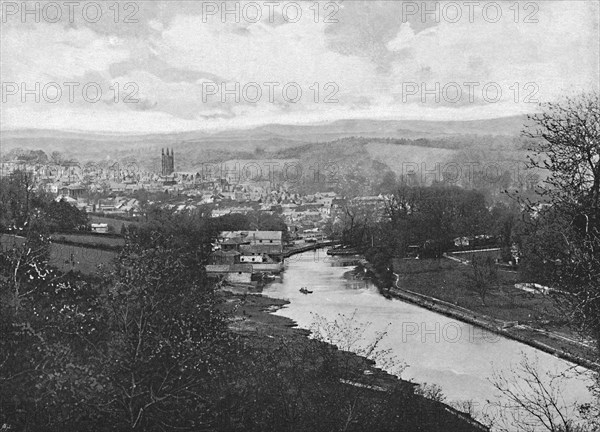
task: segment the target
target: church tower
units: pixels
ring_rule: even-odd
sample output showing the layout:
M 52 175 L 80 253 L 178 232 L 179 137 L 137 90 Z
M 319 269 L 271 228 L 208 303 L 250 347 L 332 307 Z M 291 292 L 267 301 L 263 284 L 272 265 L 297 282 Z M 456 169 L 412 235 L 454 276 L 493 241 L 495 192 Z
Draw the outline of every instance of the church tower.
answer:
M 167 176 L 171 175 L 174 171 L 174 152 L 172 147 L 170 153 L 168 147 L 165 154 L 165 149 L 162 149 L 161 156 L 161 173 L 163 176 Z

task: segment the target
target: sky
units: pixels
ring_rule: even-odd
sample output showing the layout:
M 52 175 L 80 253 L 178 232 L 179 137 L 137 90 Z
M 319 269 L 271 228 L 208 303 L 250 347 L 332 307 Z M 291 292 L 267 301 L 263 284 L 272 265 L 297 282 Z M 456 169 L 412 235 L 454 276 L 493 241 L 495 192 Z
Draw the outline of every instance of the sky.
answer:
M 344 119 L 374 119 L 469 120 L 524 114 L 538 109 L 538 103 L 558 100 L 566 95 L 599 90 L 599 1 L 547 1 L 452 2 L 346 1 L 333 2 L 204 2 L 200 1 L 84 2 L 1 2 L 0 73 L 2 84 L 0 130 L 29 129 L 33 128 L 121 133 L 154 133 L 198 130 L 213 131 L 254 127 L 266 124 L 312 124 Z

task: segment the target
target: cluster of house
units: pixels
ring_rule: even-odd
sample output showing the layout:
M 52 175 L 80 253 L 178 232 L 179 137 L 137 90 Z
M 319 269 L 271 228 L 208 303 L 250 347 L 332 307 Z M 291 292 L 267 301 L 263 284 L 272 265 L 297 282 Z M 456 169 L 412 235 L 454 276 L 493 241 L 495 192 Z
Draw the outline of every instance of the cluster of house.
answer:
M 289 192 L 281 188 L 263 189 L 258 185 L 245 186 L 241 185 L 229 185 L 234 192 L 223 191 L 205 195 L 199 200 L 186 192 L 185 198 L 176 204 L 169 204 L 169 206 L 177 211 L 193 210 L 204 204 L 214 204 L 211 213 L 212 217 L 218 217 L 230 214 L 245 214 L 257 211 L 270 212 L 279 214 L 288 227 L 294 227 L 300 232 L 320 227 L 330 218 L 336 216 L 336 211 L 341 209 L 346 202 L 335 192 L 322 192 L 309 195 L 301 195 Z M 235 194 L 238 189 L 246 191 L 251 190 L 258 194 L 255 199 L 246 199 Z
M 175 172 L 157 174 L 139 169 L 128 170 L 126 166 L 101 166 L 97 164 L 80 166 L 77 162 L 48 165 L 10 161 L 0 163 L 1 175 L 7 175 L 17 170 L 29 172 L 33 177 L 36 184 L 42 187 L 48 192 L 71 201 L 76 199 L 82 207 L 84 203 L 93 204 L 89 199 L 89 195 L 116 196 L 129 196 L 139 191 L 168 193 L 173 196 L 182 196 L 182 205 L 199 205 L 223 202 L 227 203 L 236 202 L 249 211 L 250 207 L 242 204 L 259 204 L 263 206 L 282 205 L 292 222 L 300 218 L 310 218 L 319 219 L 321 215 L 328 215 L 331 209 L 332 202 L 336 197 L 334 193 L 311 196 L 300 196 L 288 190 L 284 185 L 265 180 L 248 180 L 212 177 L 208 174 Z M 232 211 L 225 209 L 217 209 L 215 215 L 221 215 Z
M 291 225 L 306 221 L 318 222 L 327 218 L 332 214 L 332 210 L 340 203 L 341 199 L 339 195 L 334 192 L 319 192 L 315 194 L 304 196 L 295 200 L 289 200 L 281 204 L 282 211 L 282 215 L 287 224 Z
M 48 192 L 55 193 L 75 194 L 90 191 L 120 192 L 125 193 L 143 189 L 150 190 L 162 191 L 167 183 L 173 183 L 173 176 L 166 176 L 152 172 L 138 169 L 135 164 L 127 165 L 115 163 L 93 164 L 93 163 L 81 165 L 77 162 L 65 162 L 48 164 L 30 163 L 19 161 L 1 161 L 0 166 L 1 175 L 7 175 L 18 170 L 30 173 L 38 185 L 42 185 Z
M 220 233 L 210 258 L 211 263 L 205 267 L 209 277 L 216 278 L 232 283 L 250 283 L 255 277 L 262 277 L 266 274 L 273 274 L 280 273 L 283 268 L 283 231 L 226 231 Z
M 262 179 L 253 180 L 231 177 L 215 178 L 206 170 L 201 173 L 173 172 L 173 160 L 162 165 L 170 169 L 159 173 L 147 172 L 138 168 L 131 170 L 126 166 L 94 164 L 89 166 L 66 162 L 52 165 L 34 164 L 19 162 L 2 162 L 2 174 L 6 175 L 18 169 L 32 174 L 34 181 L 48 192 L 54 194 L 58 200 L 64 200 L 81 209 L 91 212 L 119 216 L 136 216 L 140 214 L 140 204 L 133 194 L 138 191 L 167 193 L 171 196 L 167 205 L 177 211 L 193 210 L 203 205 L 213 204 L 212 217 L 235 213 L 244 214 L 255 211 L 278 212 L 288 226 L 293 228 L 292 235 L 321 227 L 343 207 L 344 202 L 339 195 L 333 192 L 323 192 L 307 195 L 303 195 L 293 192 L 284 184 Z M 311 237 L 318 238 L 320 233 L 310 233 Z M 168 158 L 173 158 L 171 151 Z M 163 160 L 168 156 L 163 154 Z
M 74 198 L 70 195 L 61 193 L 54 199 L 57 201 L 64 201 L 76 207 L 89 213 L 102 213 L 107 215 L 136 217 L 140 215 L 140 204 L 138 199 L 122 196 L 111 198 L 98 199 L 94 204 L 90 203 L 88 199 L 82 197 Z

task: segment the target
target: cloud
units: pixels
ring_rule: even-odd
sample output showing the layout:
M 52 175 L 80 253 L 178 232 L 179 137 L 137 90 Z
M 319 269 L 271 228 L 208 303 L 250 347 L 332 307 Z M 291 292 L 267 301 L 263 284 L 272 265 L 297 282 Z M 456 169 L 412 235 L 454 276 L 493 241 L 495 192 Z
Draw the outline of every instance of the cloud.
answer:
M 407 22 L 401 25 L 397 37 L 387 43 L 387 48 L 391 51 L 400 51 L 410 47 L 412 42 L 415 37 L 415 34 L 411 27 L 411 23 Z
M 163 32 L 160 41 L 155 41 L 160 58 L 174 67 L 209 72 L 228 80 L 242 83 L 257 82 L 295 82 L 307 87 L 316 82 L 324 83 L 335 80 L 342 88 L 354 91 L 360 91 L 361 86 L 374 75 L 375 66 L 367 60 L 356 56 L 339 54 L 328 49 L 325 31 L 326 25 L 309 20 L 303 24 L 287 24 L 274 27 L 263 23 L 259 23 L 247 27 L 245 33 L 240 33 L 237 26 L 224 25 L 219 22 L 209 24 L 203 23 L 201 17 L 187 16 L 180 16 L 173 21 L 168 29 Z
M 24 25 L 20 28 L 12 27 L 3 30 L 0 45 L 2 56 L 2 81 L 19 81 L 32 82 L 39 81 L 76 79 L 88 72 L 101 72 L 107 70 L 112 63 L 125 60 L 129 57 L 130 53 L 122 40 L 115 36 L 100 36 L 87 28 L 66 28 L 51 24 L 42 23 L 35 25 Z
M 521 88 L 528 83 L 534 83 L 539 89 L 537 96 L 540 100 L 550 100 L 567 91 L 589 89 L 598 84 L 598 23 L 587 6 L 579 2 L 544 2 L 540 7 L 537 23 L 526 24 L 514 22 L 514 16 L 505 14 L 500 22 L 493 23 L 480 19 L 472 23 L 467 20 L 456 23 L 443 22 L 433 28 L 414 34 L 407 23 L 401 26 L 397 37 L 387 45 L 390 50 L 403 52 L 393 61 L 393 75 L 398 78 L 392 86 L 398 92 L 405 82 L 427 83 L 430 88 L 435 84 L 478 82 L 482 86 L 486 83 L 498 83 L 506 93 L 512 91 L 509 87 Z M 484 103 L 480 95 L 475 103 Z M 522 93 L 516 99 L 523 99 Z
M 140 2 L 139 21 L 135 26 L 112 22 L 66 25 L 42 23 L 11 23 L 2 29 L 2 82 L 30 83 L 56 81 L 98 82 L 105 91 L 97 104 L 78 99 L 75 103 L 22 103 L 16 94 L 3 105 L 2 128 L 39 127 L 119 131 L 159 131 L 248 127 L 268 123 L 296 123 L 353 118 L 397 118 L 466 119 L 510 115 L 535 110 L 535 104 L 527 104 L 522 100 L 533 92 L 527 83 L 535 83 L 535 98 L 544 101 L 568 92 L 588 90 L 598 86 L 599 27 L 597 3 L 550 1 L 538 3 L 537 23 L 516 22 L 507 7 L 500 22 L 490 23 L 477 14 L 474 22 L 422 22 L 417 16 L 403 23 L 400 4 L 385 2 L 344 2 L 337 12 L 334 23 L 315 22 L 312 3 L 303 3 L 302 19 L 296 23 L 286 22 L 279 13 L 271 23 L 266 13 L 258 23 L 223 21 L 218 17 L 206 21 L 201 6 L 190 2 Z M 474 100 L 463 99 L 457 103 L 430 97 L 422 101 L 419 94 L 406 101 L 406 83 L 444 88 L 449 83 L 479 82 Z M 264 94 L 257 102 L 214 95 L 206 99 L 206 85 L 213 82 L 231 89 L 256 83 Z M 503 92 L 503 99 L 490 104 L 481 93 L 482 85 L 497 82 Z M 292 103 L 280 94 L 285 83 L 295 83 L 302 91 L 302 99 Z M 137 104 L 124 104 L 124 84 L 135 83 Z M 275 101 L 269 100 L 267 83 L 277 82 Z M 334 92 L 337 103 L 326 104 L 323 99 Z M 120 84 L 120 100 L 113 101 L 116 82 Z

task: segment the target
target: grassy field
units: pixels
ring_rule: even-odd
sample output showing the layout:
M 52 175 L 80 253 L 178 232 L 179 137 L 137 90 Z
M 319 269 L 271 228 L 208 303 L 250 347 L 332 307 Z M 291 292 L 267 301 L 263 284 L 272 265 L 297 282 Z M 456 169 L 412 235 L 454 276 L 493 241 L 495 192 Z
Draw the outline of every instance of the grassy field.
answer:
M 53 240 L 95 245 L 114 247 L 124 246 L 125 242 L 124 238 L 111 237 L 99 235 L 77 234 L 53 234 L 52 237 Z
M 564 318 L 556 308 L 552 299 L 540 294 L 534 294 L 518 289 L 513 286 L 519 281 L 515 272 L 498 271 L 498 282 L 492 286 L 487 295 L 484 304 L 478 294 L 469 288 L 471 267 L 446 259 L 440 260 L 396 260 L 394 264 L 394 270 L 399 276 L 398 287 L 440 299 L 471 310 L 505 321 L 517 321 L 537 326 L 544 326 L 549 329 L 564 330 L 565 326 Z
M 558 309 L 553 298 L 540 293 L 531 293 L 515 288 L 518 278 L 515 272 L 499 271 L 497 281 L 488 292 L 484 304 L 479 294 L 469 288 L 472 281 L 469 276 L 472 271 L 471 266 L 447 259 L 435 260 L 399 260 L 394 261 L 394 272 L 399 275 L 397 285 L 402 290 L 410 291 L 455 305 L 464 309 L 459 309 L 447 304 L 437 303 L 441 308 L 459 319 L 464 315 L 468 323 L 470 318 L 495 328 L 507 322 L 519 323 L 504 330 L 504 334 L 542 350 L 590 368 L 592 363 L 597 361 L 597 355 L 592 341 L 583 338 L 569 325 L 567 316 Z
M 101 265 L 110 269 L 113 260 L 117 254 L 115 251 L 110 251 L 73 245 L 57 243 L 51 243 L 50 248 L 50 264 L 61 271 L 79 271 L 85 274 L 95 274 L 98 270 L 98 266 Z M 4 234 L 0 235 L 0 246 L 4 252 L 16 246 L 23 245 L 25 238 Z M 121 239 L 111 239 L 115 241 Z
M 445 165 L 458 155 L 458 151 L 454 150 L 431 147 L 423 147 L 412 145 L 403 145 L 389 144 L 378 142 L 366 144 L 366 148 L 369 154 L 373 159 L 386 164 L 395 172 L 399 174 L 406 174 L 408 169 L 415 169 L 418 171 L 425 168 L 430 170 L 435 169 L 435 164 Z M 426 163 L 426 168 L 421 165 Z
M 116 252 L 57 243 L 52 243 L 50 251 L 50 264 L 62 271 L 79 271 L 85 274 L 92 274 L 97 273 L 99 265 L 110 268 L 113 260 L 116 256 Z

